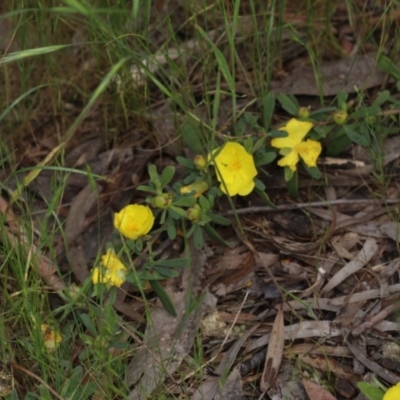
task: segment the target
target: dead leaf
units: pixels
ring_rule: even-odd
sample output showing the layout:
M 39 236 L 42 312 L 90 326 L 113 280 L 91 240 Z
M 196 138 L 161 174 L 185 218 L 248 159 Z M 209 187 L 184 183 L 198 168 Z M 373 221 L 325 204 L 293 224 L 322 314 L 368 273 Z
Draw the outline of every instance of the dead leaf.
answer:
M 325 389 L 319 385 L 311 381 L 304 379 L 303 378 L 302 382 L 309 398 L 311 400 L 336 400 L 336 398 L 329 392 Z
M 225 381 L 223 386 L 218 390 L 218 392 L 214 398 L 216 400 L 238 400 L 243 399 L 243 389 L 241 377 L 240 372 L 240 367 L 239 365 L 234 368 Z
M 327 284 L 321 291 L 321 293 L 326 293 L 330 291 L 350 276 L 359 270 L 374 256 L 378 249 L 378 246 L 376 240 L 372 238 L 367 238 L 361 251 L 356 255 L 354 259 L 347 264 L 342 268 L 331 278 Z
M 264 369 L 261 377 L 260 384 L 260 388 L 262 392 L 267 392 L 274 383 L 276 377 L 279 371 L 280 365 L 282 360 L 284 343 L 284 323 L 282 307 L 280 307 L 276 316 L 273 326 L 270 338 L 265 361 Z

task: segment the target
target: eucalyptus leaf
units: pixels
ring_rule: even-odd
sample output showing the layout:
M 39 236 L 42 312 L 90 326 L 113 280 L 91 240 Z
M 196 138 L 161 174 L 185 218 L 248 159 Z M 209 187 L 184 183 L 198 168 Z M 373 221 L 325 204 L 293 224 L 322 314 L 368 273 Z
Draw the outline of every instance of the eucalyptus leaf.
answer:
M 170 298 L 158 280 L 150 280 L 150 284 L 154 292 L 160 300 L 166 310 L 170 314 L 175 317 L 177 316 L 175 308 Z

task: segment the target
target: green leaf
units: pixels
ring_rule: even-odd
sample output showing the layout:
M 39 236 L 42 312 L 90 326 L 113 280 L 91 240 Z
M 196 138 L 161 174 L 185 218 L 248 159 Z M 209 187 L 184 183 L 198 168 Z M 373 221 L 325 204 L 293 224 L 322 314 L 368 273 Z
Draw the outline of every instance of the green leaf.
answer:
M 304 167 L 310 176 L 314 179 L 320 179 L 321 177 L 321 173 L 318 167 L 308 167 L 307 165 L 303 164 Z
M 284 176 L 285 182 L 289 182 L 293 177 L 294 173 L 289 167 L 284 167 Z
M 357 386 L 363 394 L 368 400 L 382 400 L 385 393 L 379 388 L 373 385 L 366 382 L 359 382 L 358 381 Z
M 218 65 L 232 93 L 235 93 L 235 82 L 230 71 L 227 61 L 222 53 L 215 45 L 212 41 L 207 34 L 199 25 L 195 24 L 195 27 L 203 37 L 209 44 L 212 49 L 217 60 Z
M 158 280 L 150 280 L 150 284 L 153 290 L 169 314 L 175 317 L 177 316 L 175 308 L 170 298 Z
M 137 188 L 137 190 L 143 191 L 145 192 L 154 193 L 154 194 L 156 193 L 155 189 L 151 188 L 150 186 L 144 185 L 139 185 Z
M 159 223 L 160 223 L 160 225 L 164 224 L 164 223 L 166 219 L 167 214 L 167 210 L 165 209 L 164 209 L 161 215 Z
M 381 112 L 381 108 L 375 104 L 369 107 L 363 107 L 356 111 L 350 115 L 350 118 L 355 119 L 359 118 L 363 118 L 373 116 L 375 116 Z
M 318 116 L 320 114 L 325 114 L 330 113 L 334 111 L 336 111 L 337 108 L 335 107 L 326 107 L 324 108 L 323 108 L 313 111 L 310 113 L 310 117 Z
M 155 266 L 154 269 L 158 273 L 166 278 L 174 278 L 178 276 L 179 276 L 179 272 L 173 269 L 160 266 Z
M 332 124 L 333 125 L 319 126 L 315 126 L 308 137 L 313 140 L 317 140 L 322 139 L 327 137 L 327 135 L 337 126 Z
M 155 265 L 163 266 L 164 267 L 183 268 L 188 267 L 189 265 L 189 261 L 188 259 L 183 257 L 184 258 L 168 259 L 155 260 Z
M 179 207 L 177 207 L 173 205 L 171 205 L 170 208 L 170 210 L 173 210 L 179 217 L 186 218 L 187 214 L 187 212 L 183 209 Z
M 172 218 L 169 218 L 167 226 L 167 231 L 168 237 L 170 240 L 174 240 L 175 239 L 177 234 L 176 229 L 174 222 Z
M 261 190 L 256 187 L 254 190 L 257 195 L 267 204 L 271 207 L 275 209 L 276 209 L 276 207 L 274 203 L 272 202 L 267 194 L 264 190 Z
M 205 225 L 204 228 L 205 231 L 211 238 L 216 240 L 228 247 L 230 247 L 230 244 L 222 238 L 214 228 L 209 224 Z
M 87 313 L 83 313 L 79 315 L 81 319 L 86 328 L 89 330 L 92 335 L 97 336 L 97 331 L 95 326 L 92 320 Z
M 362 146 L 367 147 L 370 145 L 370 136 L 368 132 L 360 133 L 357 132 L 350 127 L 351 126 L 344 125 L 343 127 L 346 134 L 349 139 L 354 143 L 358 144 Z
M 270 137 L 275 138 L 285 138 L 289 136 L 287 131 L 282 130 L 274 130 L 270 132 L 269 133 Z
M 277 156 L 275 152 L 268 152 L 261 155 L 260 156 L 256 155 L 254 159 L 256 167 L 257 167 L 268 164 L 275 160 Z
M 256 141 L 256 142 L 252 147 L 252 152 L 253 154 L 257 152 L 257 150 L 259 150 L 262 146 L 264 149 L 264 144 L 267 138 L 266 134 L 265 136 L 264 136 Z
M 266 187 L 264 183 L 260 180 L 256 178 L 254 180 L 255 183 L 255 187 L 260 190 L 263 191 L 265 191 Z
M 197 201 L 195 197 L 191 196 L 189 197 L 184 197 L 176 200 L 172 203 L 174 206 L 183 207 L 192 207 Z
M 54 45 L 50 46 L 42 47 L 37 48 L 29 49 L 3 55 L 0 61 L 0 65 L 12 62 L 21 60 L 29 57 L 42 55 L 57 51 L 68 47 L 68 45 Z
M 203 196 L 200 196 L 199 199 L 199 204 L 203 211 L 208 211 L 210 209 L 210 205 L 208 200 Z
M 278 93 L 277 99 L 285 111 L 294 116 L 297 116 L 297 112 L 299 107 L 293 100 L 293 99 L 286 95 L 282 93 Z
M 215 214 L 209 214 L 209 216 L 214 223 L 218 223 L 217 224 L 226 226 L 231 224 L 231 220 L 222 216 Z
M 294 198 L 298 198 L 299 195 L 298 190 L 298 171 L 296 170 L 295 172 L 289 171 L 292 172 L 292 177 L 290 180 L 286 181 L 287 185 L 288 193 L 289 191 L 290 196 Z M 290 168 L 289 167 L 285 167 L 285 176 L 286 174 L 286 170 L 290 170 Z
M 198 250 L 202 249 L 202 248 L 204 244 L 204 240 L 203 236 L 202 229 L 199 225 L 196 225 L 193 234 L 193 240 L 195 248 Z
M 175 167 L 173 166 L 166 166 L 163 171 L 160 179 L 162 188 L 166 186 L 173 178 L 175 173 Z
M 155 184 L 157 184 L 159 181 L 159 175 L 158 175 L 156 166 L 153 164 L 152 164 L 148 167 L 148 171 L 150 178 L 150 180 Z
M 392 76 L 396 81 L 400 80 L 400 68 L 391 60 L 386 56 L 383 54 L 381 54 L 378 59 L 377 65 L 379 69 L 388 74 Z
M 181 156 L 177 156 L 176 159 L 179 164 L 185 166 L 183 167 L 191 168 L 191 169 L 195 168 L 194 162 L 193 161 Z
M 275 109 L 275 97 L 273 93 L 274 92 L 270 92 L 264 97 L 263 102 L 262 120 L 264 129 L 267 131 L 271 123 L 273 114 Z
M 181 128 L 181 134 L 182 138 L 189 148 L 196 154 L 202 154 L 202 144 L 201 144 L 199 131 L 197 125 L 193 121 L 187 120 Z M 182 157 L 176 157 L 179 158 L 184 158 Z M 187 166 L 189 165 L 181 164 Z M 194 167 L 194 164 L 191 166 Z
M 347 105 L 348 93 L 344 91 L 340 90 L 337 96 L 338 109 L 339 108 L 340 110 L 347 111 Z
M 378 95 L 373 103 L 374 106 L 380 106 L 389 100 L 391 96 L 389 91 L 388 90 L 385 90 L 380 92 L 379 91 Z

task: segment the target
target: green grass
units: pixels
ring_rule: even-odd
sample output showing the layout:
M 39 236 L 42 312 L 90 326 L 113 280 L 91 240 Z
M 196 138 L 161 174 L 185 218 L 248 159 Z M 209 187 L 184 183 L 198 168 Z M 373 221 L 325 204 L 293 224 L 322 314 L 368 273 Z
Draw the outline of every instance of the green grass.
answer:
M 284 63 L 290 58 L 284 49 L 296 43 L 297 56 L 306 57 L 313 67 L 319 87 L 321 105 L 325 102 L 319 70 L 323 61 L 344 55 L 331 19 L 338 7 L 334 1 L 323 2 L 306 0 L 292 8 L 291 2 L 254 0 L 171 2 L 167 13 L 151 2 L 98 0 L 94 1 L 56 0 L 28 1 L 14 0 L 6 2 L 1 19 L 9 19 L 12 27 L 7 37 L 13 45 L 0 58 L 0 121 L 1 125 L 0 158 L 3 194 L 10 197 L 16 187 L 22 195 L 28 183 L 22 179 L 21 166 L 31 171 L 52 150 L 42 144 L 50 139 L 54 151 L 45 164 L 55 167 L 59 179 L 53 182 L 54 193 L 45 215 L 37 219 L 32 199 L 16 196 L 12 206 L 27 242 L 11 243 L 7 234 L 11 227 L 0 214 L 1 249 L 0 264 L 0 373 L 15 377 L 10 399 L 53 399 L 49 388 L 65 399 L 89 399 L 89 393 L 96 393 L 107 399 L 125 398 L 129 392 L 125 376 L 133 350 L 126 338 L 124 327 L 133 328 L 118 315 L 109 304 L 97 304 L 90 296 L 89 283 L 80 288 L 78 297 L 67 293 L 66 302 L 56 313 L 50 303 L 51 294 L 36 271 L 40 262 L 37 252 L 55 254 L 53 237 L 63 237 L 64 221 L 58 216 L 69 172 L 63 168 L 64 152 L 75 147 L 92 128 L 103 132 L 106 146 L 110 148 L 124 141 L 132 128 L 140 130 L 158 143 L 157 133 L 149 129 L 150 110 L 167 103 L 176 119 L 178 134 L 185 122 L 194 123 L 201 134 L 203 146 L 220 136 L 236 133 L 238 116 L 248 109 L 261 116 L 262 103 L 269 90 L 271 81 L 280 77 Z M 374 44 L 380 52 L 397 52 L 400 37 L 389 43 L 389 12 L 399 5 L 396 1 L 388 2 L 381 13 L 382 29 L 368 29 L 368 18 L 356 1 L 349 0 L 340 5 L 350 24 L 365 27 L 359 45 Z M 387 125 L 380 127 L 379 122 L 374 126 L 370 151 L 376 161 L 374 172 L 380 194 L 384 194 L 389 181 L 382 166 L 382 143 L 387 134 Z M 45 352 L 40 326 L 42 322 L 60 331 L 64 339 L 55 353 Z M 194 351 L 191 369 L 196 370 L 194 381 L 200 382 L 202 377 L 203 350 L 200 337 Z M 132 64 L 140 67 L 144 77 L 143 84 L 136 83 L 130 73 Z M 198 49 L 188 50 L 183 45 L 190 40 L 200 44 Z M 165 55 L 165 62 L 155 59 L 153 55 L 158 52 Z M 136 325 L 133 330 L 140 338 L 143 327 Z M 39 156 L 29 157 L 31 149 L 41 151 Z M 180 49 L 176 57 L 167 52 L 172 48 Z M 160 398 L 173 398 L 166 393 L 159 393 Z M 222 125 L 221 116 L 227 114 Z M 30 370 L 28 374 L 18 367 Z

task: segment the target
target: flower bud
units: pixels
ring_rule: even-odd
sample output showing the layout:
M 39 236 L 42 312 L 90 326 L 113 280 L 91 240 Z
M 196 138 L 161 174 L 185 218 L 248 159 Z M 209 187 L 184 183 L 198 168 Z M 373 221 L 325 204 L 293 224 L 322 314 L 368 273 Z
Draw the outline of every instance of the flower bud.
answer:
M 335 123 L 339 125 L 343 125 L 347 120 L 348 116 L 347 112 L 342 110 L 337 110 L 333 115 L 333 119 Z
M 201 155 L 196 155 L 194 159 L 194 163 L 196 168 L 200 170 L 205 168 L 207 164 L 207 162 L 205 158 Z
M 187 217 L 190 221 L 194 222 L 198 222 L 201 220 L 201 216 L 202 212 L 200 205 L 196 204 L 195 205 L 187 210 Z
M 168 209 L 172 202 L 172 196 L 168 193 L 163 193 L 162 195 L 154 197 L 152 203 L 153 207 L 164 209 Z
M 298 117 L 303 118 L 308 118 L 310 115 L 310 111 L 308 107 L 300 107 L 297 112 Z
M 199 181 L 183 187 L 180 189 L 180 193 L 183 194 L 187 194 L 195 191 L 194 195 L 196 198 L 209 189 L 209 188 L 208 184 L 204 181 Z

